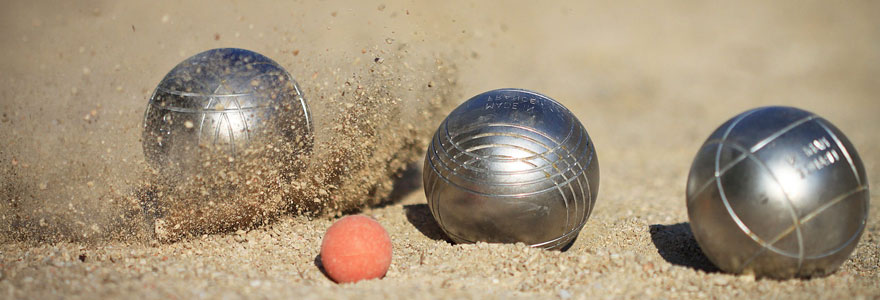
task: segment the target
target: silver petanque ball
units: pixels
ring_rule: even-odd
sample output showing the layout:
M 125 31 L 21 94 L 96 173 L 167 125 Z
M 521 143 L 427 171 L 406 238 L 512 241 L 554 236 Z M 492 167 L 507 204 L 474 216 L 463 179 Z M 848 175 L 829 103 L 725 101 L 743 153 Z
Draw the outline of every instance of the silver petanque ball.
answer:
M 188 58 L 176 66 L 162 79 L 149 101 L 144 115 L 143 147 L 146 159 L 152 166 L 163 172 L 187 170 L 199 167 L 205 151 L 212 150 L 229 156 L 231 161 L 259 139 L 275 137 L 308 151 L 312 144 L 312 123 L 309 108 L 297 83 L 279 64 L 260 54 L 242 49 L 223 48 L 209 50 Z
M 459 243 L 471 243 L 479 241 L 494 243 L 524 243 L 534 247 L 560 249 L 570 244 L 587 221 L 595 203 L 599 185 L 599 168 L 594 146 L 585 128 L 570 111 L 556 101 L 536 92 L 519 89 L 500 89 L 483 93 L 468 100 L 452 111 L 439 127 L 427 151 L 423 176 L 424 187 L 430 210 L 440 226 L 450 238 Z
M 687 209 L 694 236 L 705 254 L 720 269 L 733 273 L 751 273 L 761 277 L 781 278 L 822 276 L 835 271 L 850 255 L 858 243 L 867 222 L 869 199 L 868 182 L 862 162 L 850 141 L 830 122 L 812 113 L 791 107 L 762 107 L 745 112 L 726 122 L 710 136 L 696 155 L 687 181 Z

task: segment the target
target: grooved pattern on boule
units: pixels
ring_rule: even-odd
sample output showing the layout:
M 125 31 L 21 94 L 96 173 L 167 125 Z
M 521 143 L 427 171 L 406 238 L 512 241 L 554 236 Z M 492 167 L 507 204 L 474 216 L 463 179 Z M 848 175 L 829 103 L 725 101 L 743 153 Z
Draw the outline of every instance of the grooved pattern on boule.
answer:
M 441 124 L 428 148 L 424 171 L 424 186 L 431 211 L 445 232 L 457 242 L 522 242 L 536 247 L 561 248 L 573 240 L 584 225 L 593 209 L 599 180 L 595 149 L 584 127 L 565 107 L 544 95 L 521 89 L 500 89 L 475 96 L 454 110 Z
M 293 144 L 300 139 L 303 145 L 293 147 L 308 150 L 311 146 L 313 126 L 308 105 L 297 83 L 287 71 L 277 63 L 262 55 L 248 50 L 232 48 L 220 48 L 199 53 L 181 62 L 164 77 L 152 95 L 144 115 L 143 149 L 147 160 L 152 166 L 163 172 L 193 170 L 202 164 L 205 150 L 215 150 L 234 159 L 259 138 Z
M 736 273 L 754 273 L 760 276 L 782 278 L 824 275 L 834 271 L 849 257 L 864 229 L 868 213 L 869 195 L 863 165 L 854 148 L 844 135 L 826 120 L 811 113 L 791 107 L 764 107 L 742 113 L 717 129 L 705 142 L 694 161 L 688 180 L 687 195 L 688 211 L 695 237 L 708 257 L 721 269 Z

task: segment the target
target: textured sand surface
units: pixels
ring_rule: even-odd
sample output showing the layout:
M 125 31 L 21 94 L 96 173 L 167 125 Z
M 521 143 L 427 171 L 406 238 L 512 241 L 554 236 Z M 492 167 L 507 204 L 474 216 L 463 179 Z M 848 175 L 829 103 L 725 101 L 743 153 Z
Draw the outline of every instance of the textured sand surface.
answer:
M 688 226 L 684 190 L 691 159 L 707 136 L 725 120 L 750 108 L 766 105 L 795 105 L 823 116 L 845 132 L 863 158 L 871 187 L 877 187 L 880 173 L 880 4 L 869 2 L 828 3 L 820 2 L 709 4 L 688 1 L 617 4 L 597 3 L 470 2 L 430 3 L 395 1 L 353 3 L 306 1 L 166 1 L 135 3 L 107 1 L 9 1 L 0 14 L 0 275 L 0 298 L 378 298 L 835 298 L 880 298 L 880 209 L 873 205 L 859 246 L 838 272 L 823 278 L 776 281 L 721 273 L 700 252 Z M 323 178 L 295 185 L 318 199 L 320 213 L 281 212 L 254 227 L 215 230 L 171 243 L 159 242 L 126 195 L 144 184 L 145 166 L 140 141 L 143 110 L 152 91 L 165 73 L 186 57 L 217 46 L 253 49 L 279 62 L 301 83 L 315 113 L 317 130 L 347 148 L 374 142 L 379 164 L 363 154 L 342 152 L 331 159 L 351 159 L 351 168 L 367 171 L 328 190 Z M 426 205 L 419 170 L 407 169 L 394 181 L 386 178 L 415 156 L 412 149 L 387 142 L 421 145 L 451 106 L 485 90 L 513 86 L 540 91 L 568 106 L 586 127 L 596 145 L 602 171 L 598 203 L 575 244 L 566 252 L 537 250 L 520 245 L 454 245 L 446 241 Z M 355 210 L 345 203 L 377 204 L 360 211 L 377 219 L 390 233 L 394 253 L 386 278 L 339 286 L 323 275 L 317 259 L 322 235 L 343 210 Z M 365 120 L 378 120 L 386 131 L 375 138 L 351 137 L 342 124 L 364 124 Z M 347 110 L 343 90 L 381 99 L 362 110 Z M 399 114 L 404 122 L 372 117 Z

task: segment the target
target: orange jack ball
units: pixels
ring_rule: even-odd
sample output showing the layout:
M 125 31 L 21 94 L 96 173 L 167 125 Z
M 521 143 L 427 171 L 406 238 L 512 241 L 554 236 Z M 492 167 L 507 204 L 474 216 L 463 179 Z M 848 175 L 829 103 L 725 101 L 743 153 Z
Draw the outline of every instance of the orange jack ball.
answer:
M 346 283 L 369 279 L 380 278 L 385 275 L 391 263 L 392 249 L 390 237 L 386 230 L 376 221 L 369 217 L 361 215 L 343 217 L 328 228 L 324 236 L 321 247 L 321 262 L 328 276 L 338 283 Z

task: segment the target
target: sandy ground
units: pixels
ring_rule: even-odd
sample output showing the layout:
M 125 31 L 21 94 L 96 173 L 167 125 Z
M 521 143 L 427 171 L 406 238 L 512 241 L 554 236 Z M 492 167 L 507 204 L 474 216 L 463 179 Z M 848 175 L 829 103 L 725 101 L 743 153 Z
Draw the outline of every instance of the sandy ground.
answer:
M 792 105 L 820 114 L 845 132 L 861 154 L 872 187 L 880 177 L 880 100 L 880 4 L 863 1 L 832 5 L 824 2 L 711 4 L 688 1 L 620 3 L 453 2 L 445 4 L 396 1 L 352 3 L 274 1 L 160 1 L 154 4 L 107 1 L 7 1 L 0 15 L 0 155 L 3 244 L 0 248 L 0 297 L 9 298 L 495 298 L 880 298 L 880 214 L 875 204 L 859 246 L 838 272 L 823 278 L 776 281 L 721 273 L 700 253 L 688 226 L 684 190 L 691 159 L 704 139 L 723 121 L 745 110 L 762 105 Z M 215 47 L 243 47 L 263 53 L 287 68 L 306 90 L 319 127 L 333 128 L 336 101 L 330 99 L 344 78 L 363 78 L 365 88 L 385 86 L 369 79 L 373 69 L 402 83 L 389 94 L 403 98 L 397 105 L 444 114 L 450 107 L 431 107 L 419 101 L 440 97 L 456 104 L 483 91 L 507 86 L 539 90 L 568 106 L 586 126 L 597 147 L 603 175 L 597 207 L 574 245 L 566 252 L 537 250 L 520 245 L 455 245 L 446 241 L 426 205 L 419 170 L 408 170 L 381 194 L 382 204 L 362 210 L 389 229 L 395 255 L 386 278 L 339 286 L 323 275 L 316 261 L 323 232 L 339 214 L 330 207 L 318 214 L 286 213 L 252 228 L 196 236 L 172 243 L 159 243 L 128 211 L 100 210 L 143 182 L 140 122 L 148 98 L 162 76 L 183 58 Z M 439 61 L 457 71 L 438 71 Z M 442 90 L 426 86 L 443 79 Z M 356 197 L 348 203 L 377 203 Z M 416 132 L 437 124 L 416 124 Z

